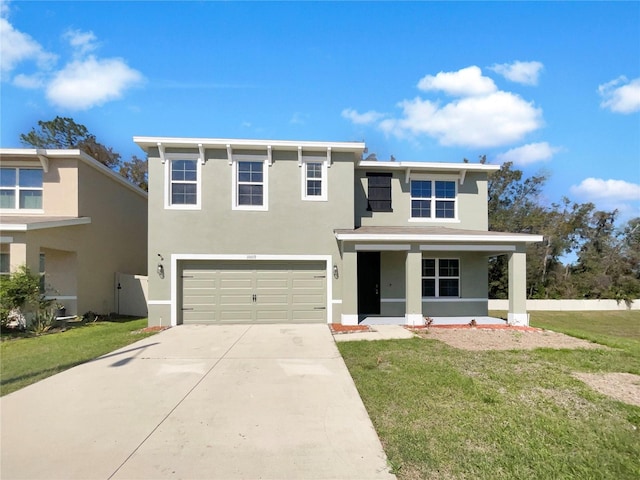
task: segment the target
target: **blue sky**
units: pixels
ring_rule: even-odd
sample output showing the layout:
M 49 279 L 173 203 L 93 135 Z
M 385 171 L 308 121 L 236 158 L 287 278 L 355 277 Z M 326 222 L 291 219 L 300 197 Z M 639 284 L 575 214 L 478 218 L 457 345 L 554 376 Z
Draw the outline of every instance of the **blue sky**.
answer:
M 380 159 L 457 162 L 486 154 L 491 164 L 511 160 L 528 175 L 544 172 L 550 176 L 544 201 L 557 202 L 564 195 L 577 202 L 593 201 L 600 209 L 620 209 L 622 220 L 640 215 L 640 2 L 544 2 L 540 3 L 392 2 L 247 3 L 243 2 L 11 2 L 1 2 L 0 35 L 1 99 L 1 147 L 19 147 L 18 137 L 41 120 L 50 120 L 57 115 L 72 117 L 126 158 L 143 153 L 132 141 L 133 135 L 338 141 L 364 141 Z

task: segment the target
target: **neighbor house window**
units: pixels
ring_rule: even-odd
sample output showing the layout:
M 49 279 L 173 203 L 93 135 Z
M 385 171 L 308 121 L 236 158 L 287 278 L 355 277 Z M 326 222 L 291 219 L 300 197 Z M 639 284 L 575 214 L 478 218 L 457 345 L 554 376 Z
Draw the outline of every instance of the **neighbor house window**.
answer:
M 201 167 L 195 155 L 177 155 L 167 160 L 167 179 L 166 206 L 170 208 L 183 209 L 196 209 L 200 207 L 201 189 Z
M 43 206 L 43 172 L 41 169 L 19 168 L 6 168 L 4 167 L 0 169 L 0 208 L 11 210 L 42 210 Z
M 410 192 L 411 194 L 411 218 L 418 219 L 456 219 L 456 182 L 446 180 L 411 180 Z
M 460 279 L 459 259 L 422 259 L 422 297 L 459 297 L 460 293 L 459 289 Z
M 392 174 L 390 173 L 367 173 L 368 185 L 367 199 L 368 203 L 367 210 L 374 212 L 392 212 L 391 184 Z
M 264 161 L 234 161 L 234 209 L 259 210 L 266 210 L 268 205 L 267 200 L 267 169 Z
M 4 253 L 0 253 L 0 276 L 7 276 L 7 278 L 10 274 L 10 253 L 6 253 L 2 252 Z

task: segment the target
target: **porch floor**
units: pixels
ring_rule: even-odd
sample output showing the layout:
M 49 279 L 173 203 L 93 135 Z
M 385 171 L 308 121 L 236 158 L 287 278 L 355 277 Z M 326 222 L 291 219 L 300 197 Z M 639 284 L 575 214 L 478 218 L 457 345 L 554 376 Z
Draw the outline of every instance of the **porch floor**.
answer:
M 429 317 L 433 319 L 432 326 L 469 325 L 471 321 L 475 319 L 477 325 L 498 325 L 507 326 L 507 321 L 499 318 L 487 316 L 460 316 L 458 317 Z M 404 317 L 394 317 L 368 316 L 358 323 L 361 325 L 405 325 L 406 321 Z

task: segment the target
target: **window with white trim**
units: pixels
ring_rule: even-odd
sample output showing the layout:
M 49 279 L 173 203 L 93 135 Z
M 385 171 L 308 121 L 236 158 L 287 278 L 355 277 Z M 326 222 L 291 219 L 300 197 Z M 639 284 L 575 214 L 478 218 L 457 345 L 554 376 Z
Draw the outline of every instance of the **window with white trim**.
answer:
M 411 201 L 411 219 L 456 219 L 456 214 L 457 190 L 456 181 L 442 180 L 428 180 L 416 179 L 411 181 L 410 189 Z
M 234 160 L 233 165 L 233 175 L 234 181 L 233 188 L 234 200 L 233 209 L 256 210 L 268 210 L 268 169 L 265 161 L 259 160 Z
M 327 167 L 325 161 L 303 161 L 302 168 L 302 200 L 319 201 L 327 201 Z
M 0 209 L 7 210 L 24 210 L 41 211 L 43 207 L 43 173 L 42 169 L 30 168 L 16 168 L 2 167 L 0 170 Z
M 180 209 L 199 209 L 201 196 L 201 166 L 196 155 L 188 154 L 171 154 L 167 155 L 166 166 L 166 180 L 165 205 L 167 208 Z
M 422 296 L 435 298 L 444 297 L 460 297 L 460 265 L 459 259 L 422 259 Z

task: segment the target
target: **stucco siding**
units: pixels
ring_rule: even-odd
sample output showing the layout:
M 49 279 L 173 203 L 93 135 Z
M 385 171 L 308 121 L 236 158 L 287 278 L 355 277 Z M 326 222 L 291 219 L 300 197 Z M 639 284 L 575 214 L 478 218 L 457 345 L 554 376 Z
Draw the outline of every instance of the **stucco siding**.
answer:
M 367 211 L 368 204 L 367 199 L 368 183 L 367 172 L 384 171 L 373 169 L 357 169 L 355 173 L 355 227 L 364 226 L 441 226 L 472 230 L 488 230 L 487 203 L 487 174 L 482 172 L 472 172 L 467 174 L 461 186 L 457 176 L 434 173 L 430 178 L 437 179 L 456 179 L 457 189 L 457 219 L 444 221 L 435 219 L 424 222 L 411 221 L 411 206 L 410 183 L 405 181 L 405 172 L 394 171 L 391 181 L 392 203 L 393 212 L 373 212 Z M 423 175 L 429 175 L 426 171 Z
M 201 207 L 197 209 L 174 209 L 165 207 L 165 199 L 168 165 L 161 162 L 157 149 L 151 148 L 149 162 L 149 248 L 148 255 L 150 300 L 171 300 L 172 254 L 246 255 L 249 259 L 254 255 L 331 255 L 340 270 L 340 252 L 333 232 L 333 228 L 353 228 L 354 197 L 353 192 L 353 154 L 336 153 L 332 154 L 332 165 L 327 169 L 328 201 L 306 201 L 302 199 L 301 183 L 302 167 L 298 166 L 297 152 L 273 150 L 272 165 L 268 167 L 268 204 L 265 212 L 233 209 L 233 166 L 229 164 L 226 150 L 206 149 L 206 161 L 201 167 Z M 334 292 L 341 292 L 340 279 L 333 280 L 334 298 L 340 298 Z M 161 279 L 155 271 L 159 262 L 163 264 L 165 276 Z M 197 149 L 183 149 L 182 153 L 198 154 Z M 251 155 L 252 151 L 239 151 L 233 155 Z M 150 315 L 163 309 L 150 306 Z M 177 153 L 175 149 L 167 149 L 167 154 Z

